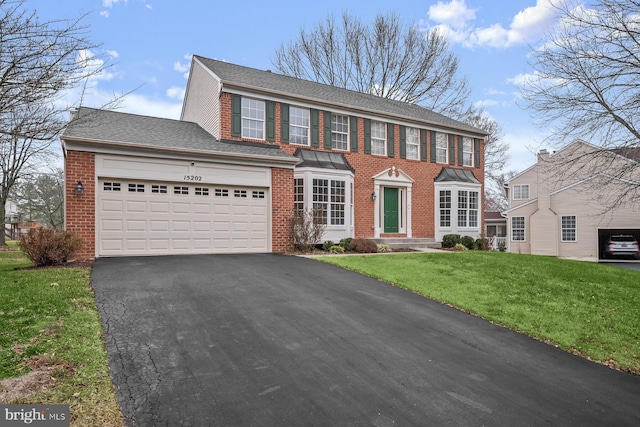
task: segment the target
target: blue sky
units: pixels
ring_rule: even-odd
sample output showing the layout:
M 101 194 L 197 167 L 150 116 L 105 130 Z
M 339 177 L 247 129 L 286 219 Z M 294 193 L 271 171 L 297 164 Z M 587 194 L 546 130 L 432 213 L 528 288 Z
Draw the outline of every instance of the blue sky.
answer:
M 192 53 L 260 69 L 273 69 L 272 60 L 276 47 L 295 38 L 301 27 L 309 28 L 330 14 L 340 15 L 344 9 L 368 22 L 378 13 L 396 12 L 407 22 L 414 23 L 424 29 L 438 26 L 448 35 L 453 50 L 460 60 L 462 72 L 468 76 L 472 90 L 471 102 L 482 104 L 490 115 L 500 123 L 505 141 L 509 143 L 511 159 L 507 169 L 521 171 L 535 162 L 535 153 L 540 149 L 545 130 L 522 108 L 517 83 L 532 70 L 527 63 L 530 46 L 540 46 L 544 34 L 553 29 L 554 22 L 549 0 L 416 0 L 390 2 L 386 0 L 305 2 L 285 0 L 273 2 L 251 0 L 242 2 L 151 0 L 26 0 L 26 7 L 36 10 L 42 20 L 73 18 L 89 13 L 84 22 L 89 26 L 90 38 L 102 48 L 88 53 L 110 58 L 111 68 L 95 79 L 84 99 L 84 105 L 99 107 L 116 94 L 134 91 L 124 99 L 120 111 L 155 116 L 179 118 Z M 67 99 L 72 102 L 79 96 L 70 92 Z

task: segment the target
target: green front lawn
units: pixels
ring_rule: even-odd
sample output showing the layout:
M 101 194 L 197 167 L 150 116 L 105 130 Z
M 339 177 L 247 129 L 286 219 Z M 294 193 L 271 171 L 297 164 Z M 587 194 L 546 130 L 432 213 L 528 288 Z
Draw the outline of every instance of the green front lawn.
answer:
M 544 341 L 553 343 L 564 349 L 616 368 L 640 374 L 640 272 L 604 265 L 546 257 L 494 252 L 469 251 L 452 253 L 417 253 L 359 256 L 329 256 L 319 258 L 323 261 L 359 272 L 475 314 L 494 322 Z
M 122 420 L 113 389 L 104 346 L 102 326 L 95 305 L 93 292 L 89 285 L 90 268 L 54 268 L 16 271 L 16 267 L 29 266 L 30 262 L 18 251 L 2 251 L 0 253 L 0 381 L 0 393 L 10 391 L 10 396 L 22 386 L 36 392 L 28 397 L 6 398 L 1 403 L 62 403 L 70 405 L 71 425 L 82 426 L 96 425 L 113 426 L 122 426 Z

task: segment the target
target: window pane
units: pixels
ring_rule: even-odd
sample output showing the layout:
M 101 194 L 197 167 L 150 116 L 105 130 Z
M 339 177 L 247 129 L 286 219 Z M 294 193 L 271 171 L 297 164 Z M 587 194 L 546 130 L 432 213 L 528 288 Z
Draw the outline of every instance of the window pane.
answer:
M 451 219 L 451 190 L 444 190 L 440 192 L 439 198 L 440 210 L 440 227 L 450 227 Z
M 410 159 L 419 160 L 419 130 L 415 128 L 406 128 L 406 158 Z
M 561 240 L 568 242 L 576 241 L 576 232 L 577 228 L 576 223 L 576 216 L 561 216 Z
M 290 142 L 294 144 L 305 145 L 309 145 L 309 111 L 310 110 L 296 107 L 290 107 L 289 113 L 290 127 Z
M 242 136 L 247 138 L 258 139 L 264 139 L 264 128 L 265 106 L 264 101 L 247 98 L 242 97 Z
M 473 166 L 474 147 L 473 138 L 463 137 L 463 166 Z
M 332 114 L 332 135 L 331 133 L 332 148 L 342 150 L 348 150 L 349 120 L 348 116 L 342 115 Z
M 386 125 L 381 122 L 371 122 L 371 144 L 372 154 L 379 155 L 386 155 Z
M 448 141 L 447 134 L 441 133 L 436 133 L 436 161 L 439 163 L 447 163 L 448 158 L 447 153 L 448 155 Z
M 512 229 L 512 241 L 525 241 L 525 230 L 524 217 L 514 217 L 511 219 Z

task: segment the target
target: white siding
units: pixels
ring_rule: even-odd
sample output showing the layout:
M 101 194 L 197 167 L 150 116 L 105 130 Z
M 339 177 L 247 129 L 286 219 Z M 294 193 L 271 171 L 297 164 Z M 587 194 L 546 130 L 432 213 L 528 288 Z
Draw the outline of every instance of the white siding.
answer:
M 220 139 L 220 113 L 219 82 L 197 61 L 192 62 L 192 68 L 185 97 L 181 120 L 195 122 L 214 136 L 215 138 Z

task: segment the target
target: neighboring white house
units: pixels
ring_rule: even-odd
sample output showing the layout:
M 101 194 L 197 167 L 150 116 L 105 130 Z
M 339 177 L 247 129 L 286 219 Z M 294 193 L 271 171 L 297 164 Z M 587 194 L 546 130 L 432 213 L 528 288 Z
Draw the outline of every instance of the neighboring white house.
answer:
M 5 207 L 5 216 L 4 221 L 5 227 L 5 236 L 11 239 L 16 239 L 18 235 L 18 225 L 20 221 L 20 216 L 18 210 L 17 204 L 11 200 L 7 200 Z
M 501 214 L 507 218 L 507 245 L 510 252 L 596 260 L 602 256 L 604 245 L 608 237 L 614 234 L 631 234 L 640 240 L 640 164 L 637 157 L 640 153 L 640 149 L 631 149 L 616 151 L 604 151 L 583 141 L 575 141 L 552 155 L 543 149 L 539 154 L 537 163 L 514 177 L 506 185 L 509 208 Z

